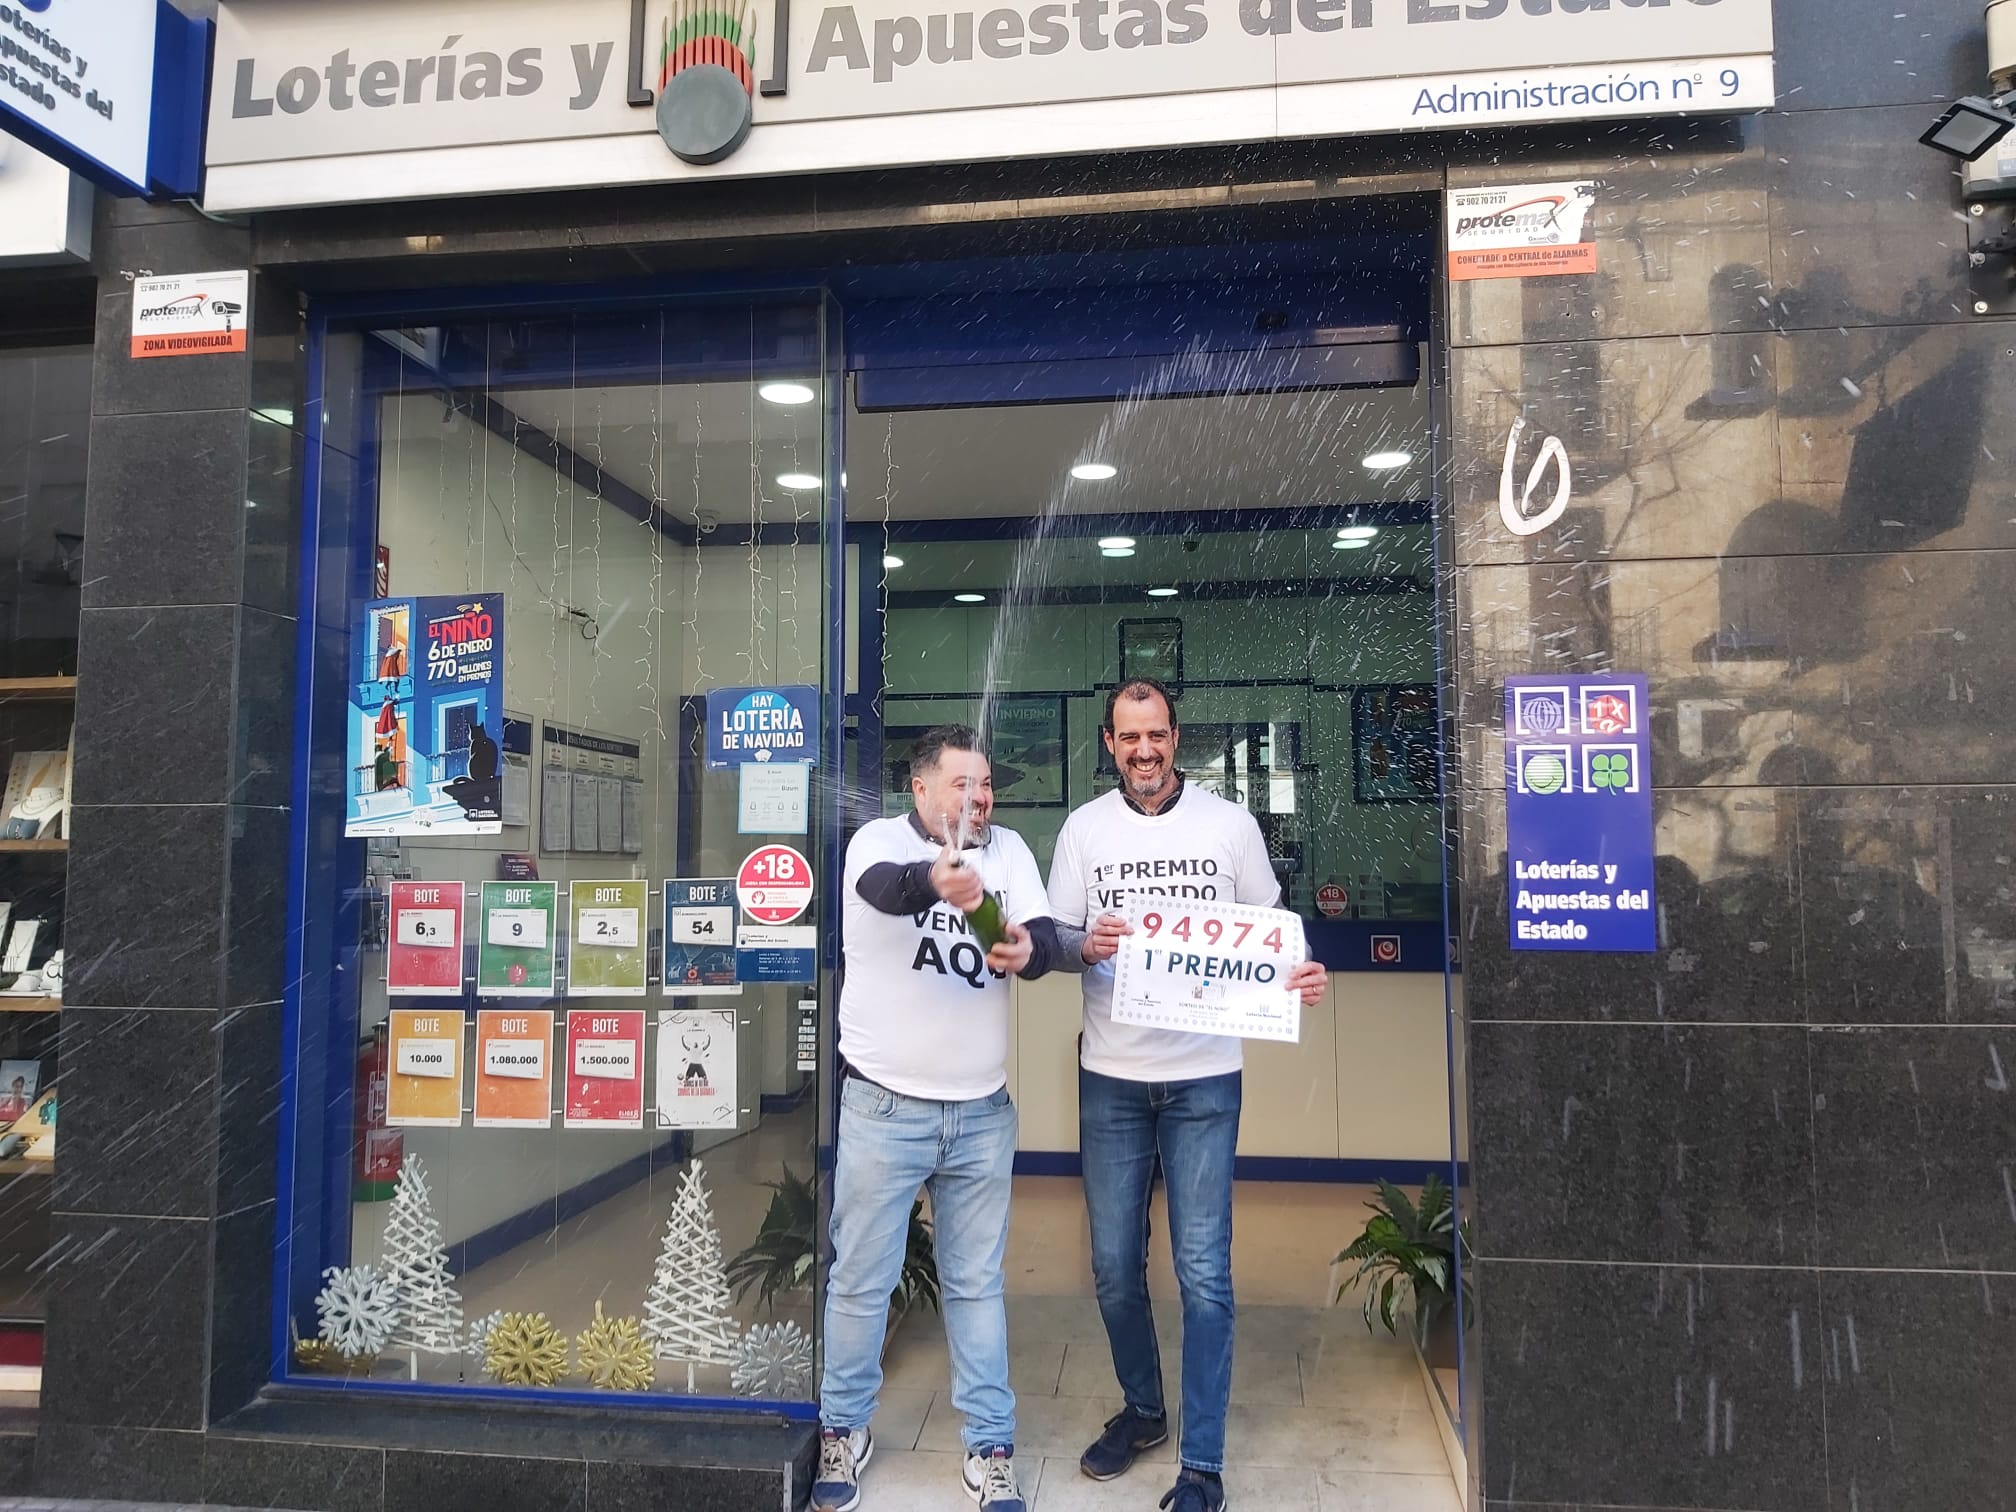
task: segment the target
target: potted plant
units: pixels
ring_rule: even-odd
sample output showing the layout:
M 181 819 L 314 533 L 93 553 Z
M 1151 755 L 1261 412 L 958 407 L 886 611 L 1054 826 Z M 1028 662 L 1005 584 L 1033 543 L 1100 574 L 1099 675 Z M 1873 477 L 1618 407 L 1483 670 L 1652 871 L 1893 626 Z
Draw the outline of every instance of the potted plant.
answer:
M 1417 1203 L 1392 1182 L 1378 1182 L 1378 1200 L 1366 1205 L 1372 1214 L 1358 1238 L 1337 1256 L 1333 1264 L 1356 1263 L 1356 1272 L 1338 1287 L 1338 1301 L 1353 1283 L 1364 1285 L 1363 1313 L 1369 1331 L 1380 1321 L 1397 1337 L 1399 1308 L 1411 1301 L 1414 1341 L 1432 1367 L 1446 1362 L 1436 1357 L 1447 1353 L 1453 1365 L 1453 1322 L 1447 1322 L 1450 1304 L 1460 1286 L 1465 1317 L 1470 1315 L 1474 1300 L 1461 1261 L 1470 1241 L 1468 1225 L 1455 1223 L 1452 1190 L 1439 1176 L 1429 1174 Z
M 765 1184 L 774 1194 L 754 1240 L 727 1264 L 727 1278 L 739 1302 L 753 1289 L 765 1309 L 774 1307 L 776 1296 L 808 1287 L 819 1252 L 817 1192 L 809 1179 L 799 1177 L 786 1166 L 780 1180 Z M 919 1198 L 911 1211 L 905 1259 L 897 1285 L 891 1296 L 891 1335 L 907 1312 L 924 1301 L 937 1310 L 940 1299 L 932 1230 Z

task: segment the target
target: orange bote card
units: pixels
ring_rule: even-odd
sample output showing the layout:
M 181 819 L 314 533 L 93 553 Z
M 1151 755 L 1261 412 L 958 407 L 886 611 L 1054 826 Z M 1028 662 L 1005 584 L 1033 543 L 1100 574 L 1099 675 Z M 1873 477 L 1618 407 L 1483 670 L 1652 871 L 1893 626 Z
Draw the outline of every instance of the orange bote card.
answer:
M 552 1050 L 555 1016 L 551 1010 L 503 1009 L 478 1011 L 475 1062 L 474 1126 L 481 1128 L 549 1128 L 552 1120 Z
M 389 1020 L 389 1077 L 386 1120 L 388 1126 L 459 1126 L 462 1121 L 462 1069 L 464 1014 L 461 1010 L 420 1008 L 392 1010 Z

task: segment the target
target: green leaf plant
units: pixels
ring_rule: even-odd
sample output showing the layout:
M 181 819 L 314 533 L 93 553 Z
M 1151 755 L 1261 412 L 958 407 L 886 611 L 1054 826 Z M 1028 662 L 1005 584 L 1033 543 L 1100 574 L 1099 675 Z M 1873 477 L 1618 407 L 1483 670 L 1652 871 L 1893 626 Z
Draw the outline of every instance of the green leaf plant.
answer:
M 1378 1199 L 1366 1205 L 1372 1214 L 1358 1238 L 1337 1256 L 1333 1264 L 1356 1263 L 1356 1272 L 1337 1289 L 1339 1302 L 1353 1284 L 1364 1285 L 1363 1315 L 1369 1332 L 1380 1322 L 1395 1336 L 1400 1308 L 1411 1301 L 1418 1338 L 1425 1338 L 1430 1327 L 1449 1306 L 1455 1286 L 1460 1286 L 1466 1316 L 1474 1303 L 1467 1277 L 1460 1274 L 1460 1253 L 1469 1247 L 1468 1223 L 1458 1229 L 1454 1217 L 1452 1192 L 1446 1183 L 1431 1172 L 1416 1203 L 1390 1181 L 1378 1182 Z
M 818 1258 L 819 1245 L 817 1192 L 811 1181 L 785 1167 L 779 1180 L 765 1184 L 774 1195 L 753 1241 L 729 1261 L 725 1272 L 738 1301 L 744 1301 L 753 1289 L 765 1309 L 774 1307 L 776 1296 L 808 1287 Z M 938 1311 L 940 1302 L 933 1233 L 920 1199 L 914 1205 L 910 1216 L 904 1264 L 891 1299 L 892 1309 L 904 1313 L 923 1301 Z

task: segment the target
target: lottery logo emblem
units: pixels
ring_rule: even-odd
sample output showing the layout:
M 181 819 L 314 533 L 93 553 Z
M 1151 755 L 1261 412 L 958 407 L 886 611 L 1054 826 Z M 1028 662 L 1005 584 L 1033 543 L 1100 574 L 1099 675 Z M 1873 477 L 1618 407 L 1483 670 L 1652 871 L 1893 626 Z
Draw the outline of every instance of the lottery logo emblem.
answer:
M 1585 732 L 1592 735 L 1611 737 L 1637 734 L 1636 690 L 1629 687 L 1599 687 L 1582 689 L 1582 718 Z
M 511 986 L 521 986 L 525 984 L 529 976 L 527 969 L 522 963 L 514 963 L 507 969 L 507 978 Z
M 1513 690 L 1514 719 L 1512 733 L 1516 736 L 1556 737 L 1566 732 L 1569 722 L 1569 692 L 1564 686 Z
M 1518 790 L 1522 793 L 1543 796 L 1550 796 L 1571 790 L 1571 776 L 1570 753 L 1566 747 L 1543 746 L 1518 748 L 1516 769 Z
M 1398 965 L 1401 960 L 1401 937 L 1389 935 L 1372 936 L 1371 945 L 1371 954 L 1373 962 L 1380 965 Z
M 1624 794 L 1639 792 L 1639 775 L 1636 749 L 1629 746 L 1596 746 L 1585 749 L 1584 790 L 1597 794 Z

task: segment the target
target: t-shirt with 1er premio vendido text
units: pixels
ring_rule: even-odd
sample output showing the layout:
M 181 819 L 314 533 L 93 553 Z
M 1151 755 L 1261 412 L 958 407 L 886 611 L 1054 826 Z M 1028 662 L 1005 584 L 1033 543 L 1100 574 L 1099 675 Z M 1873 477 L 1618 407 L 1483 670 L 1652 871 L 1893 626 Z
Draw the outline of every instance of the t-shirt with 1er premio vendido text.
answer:
M 1282 896 L 1258 824 L 1246 810 L 1187 781 L 1175 799 L 1157 815 L 1138 810 L 1116 788 L 1070 814 L 1059 836 L 1049 879 L 1050 912 L 1061 925 L 1084 930 L 1102 913 L 1125 915 L 1128 897 L 1136 893 L 1277 907 Z M 1115 970 L 1111 959 L 1089 967 L 1083 975 L 1084 1012 L 1081 1063 L 1089 1071 L 1118 1079 L 1147 1082 L 1192 1080 L 1240 1071 L 1244 1060 L 1239 1038 L 1117 1023 L 1111 1017 Z

